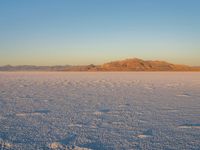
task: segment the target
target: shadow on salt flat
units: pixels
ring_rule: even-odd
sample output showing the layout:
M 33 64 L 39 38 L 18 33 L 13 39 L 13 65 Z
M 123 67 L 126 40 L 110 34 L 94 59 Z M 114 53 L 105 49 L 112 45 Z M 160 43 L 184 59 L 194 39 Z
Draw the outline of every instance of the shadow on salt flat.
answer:
M 64 145 L 69 145 L 69 144 L 73 145 L 77 136 L 75 133 L 70 133 L 67 137 L 67 138 L 61 140 L 60 143 Z
M 142 139 L 145 138 L 149 138 L 153 136 L 153 130 L 152 129 L 148 129 L 148 130 L 142 133 L 143 134 L 138 134 L 137 137 Z
M 190 97 L 191 95 L 187 93 L 184 93 L 176 95 L 178 97 Z
M 200 129 L 200 124 L 184 124 L 179 126 L 178 127 L 178 128 L 185 129 L 193 129 L 191 128 L 196 129 Z
M 6 132 L 1 132 L 0 130 L 0 150 L 15 149 L 12 147 L 14 147 L 19 144 L 19 145 L 24 144 L 34 144 L 32 143 L 40 145 L 44 143 L 45 143 L 45 141 L 41 141 L 41 140 L 37 138 L 29 137 L 29 135 L 21 134 L 23 135 L 17 135 L 21 137 L 19 138 L 12 138 L 12 137 L 9 132 L 5 131 Z M 4 147 L 4 148 L 1 147 L 5 146 Z
M 46 114 L 50 112 L 50 110 L 46 109 L 42 109 L 44 110 L 35 110 L 34 113 L 37 113 Z
M 106 108 L 104 109 L 100 109 L 99 112 L 106 113 L 107 113 L 111 110 Z
M 88 143 L 81 145 L 81 147 L 85 147 L 89 149 L 93 149 L 96 150 L 94 149 L 105 150 L 111 150 L 115 148 L 113 148 L 114 146 L 103 143 L 97 140 L 98 141 L 96 141 L 89 143 Z

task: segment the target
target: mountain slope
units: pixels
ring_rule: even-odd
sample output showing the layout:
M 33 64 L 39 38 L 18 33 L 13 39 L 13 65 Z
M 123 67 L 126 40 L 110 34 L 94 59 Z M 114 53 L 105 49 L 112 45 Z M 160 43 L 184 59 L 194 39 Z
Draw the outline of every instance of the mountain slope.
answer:
M 177 65 L 173 64 L 163 61 L 145 61 L 141 59 L 133 58 L 135 59 L 128 59 L 120 61 L 115 61 L 104 64 L 101 66 L 102 70 L 105 70 L 110 71 L 108 70 L 117 71 L 189 71 L 200 70 L 199 68 L 192 67 L 184 65 Z

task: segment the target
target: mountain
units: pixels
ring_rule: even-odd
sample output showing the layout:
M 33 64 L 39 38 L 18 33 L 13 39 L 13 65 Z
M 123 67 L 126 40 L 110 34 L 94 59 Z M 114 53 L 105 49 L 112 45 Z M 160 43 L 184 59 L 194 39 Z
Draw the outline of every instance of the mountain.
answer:
M 132 58 L 134 59 L 127 59 L 118 61 L 114 61 L 106 63 L 102 65 L 96 65 L 90 64 L 92 65 L 78 66 L 72 66 L 68 65 L 64 66 L 30 66 L 26 65 L 22 66 L 11 66 L 9 65 L 0 67 L 0 71 L 200 71 L 200 67 L 193 67 L 184 65 L 180 65 L 169 63 L 164 61 L 160 61 L 144 60 L 136 58 Z
M 115 61 L 103 64 L 101 67 L 103 70 L 108 71 L 110 70 L 115 71 L 200 71 L 200 67 L 192 67 L 184 65 L 181 65 L 173 64 L 163 61 L 153 61 L 149 60 L 147 61 L 140 59 L 135 58 L 133 59 L 128 59 L 120 61 Z

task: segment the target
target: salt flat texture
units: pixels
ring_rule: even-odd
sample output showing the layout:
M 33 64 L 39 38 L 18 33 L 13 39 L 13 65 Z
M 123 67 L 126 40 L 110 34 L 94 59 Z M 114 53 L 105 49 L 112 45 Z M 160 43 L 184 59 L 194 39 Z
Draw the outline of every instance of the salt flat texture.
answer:
M 95 72 L 86 73 L 82 72 L 59 72 L 55 73 L 23 72 L 14 73 L 2 72 L 0 75 L 0 149 L 21 149 L 25 150 L 46 149 L 106 149 L 110 150 L 115 149 L 153 149 L 178 150 L 190 149 L 195 150 L 200 149 L 200 73 L 196 73 L 150 72 L 115 73 Z

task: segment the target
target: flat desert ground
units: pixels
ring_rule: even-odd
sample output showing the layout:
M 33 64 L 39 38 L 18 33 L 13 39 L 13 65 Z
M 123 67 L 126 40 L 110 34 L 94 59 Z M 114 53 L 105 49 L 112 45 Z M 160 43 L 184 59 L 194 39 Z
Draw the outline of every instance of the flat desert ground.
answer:
M 200 73 L 190 72 L 0 72 L 0 149 L 34 150 L 39 149 L 103 149 L 108 150 L 117 149 L 134 149 L 138 150 L 149 149 L 154 150 L 158 149 L 169 150 L 196 150 L 200 149 Z

